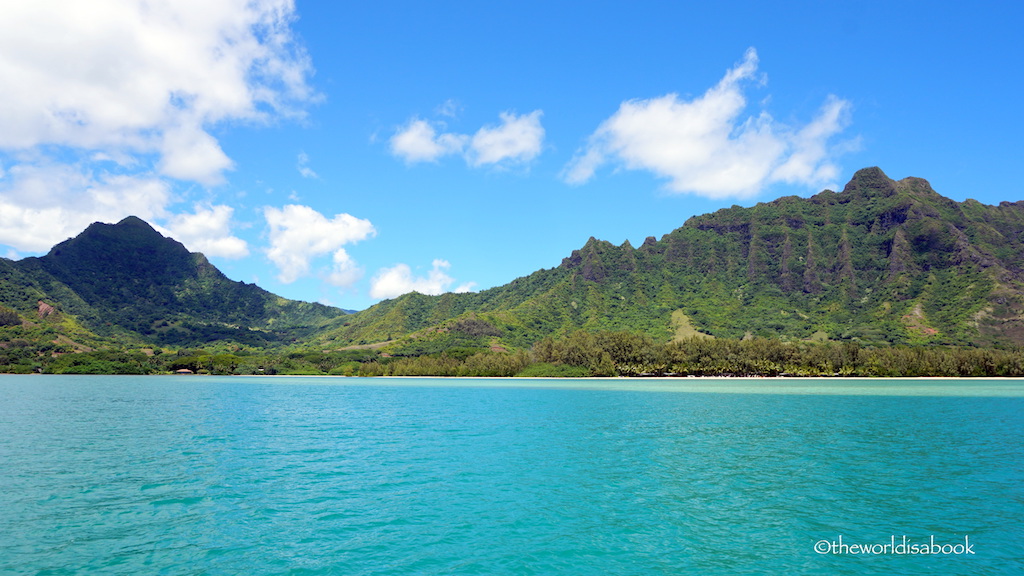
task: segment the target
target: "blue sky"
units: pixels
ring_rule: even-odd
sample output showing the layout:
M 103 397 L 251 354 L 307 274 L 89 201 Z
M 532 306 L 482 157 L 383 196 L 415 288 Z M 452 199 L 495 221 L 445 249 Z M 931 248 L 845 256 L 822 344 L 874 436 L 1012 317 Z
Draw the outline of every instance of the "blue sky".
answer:
M 558 263 L 592 236 L 619 244 L 663 236 L 696 214 L 842 186 L 858 168 L 878 165 L 891 177 L 923 176 L 944 196 L 993 203 L 1023 199 L 1024 115 L 1021 110 L 1024 5 L 1013 2 L 785 2 L 381 2 L 365 3 L 288 0 L 42 1 L 6 6 L 0 34 L 0 255 L 15 259 L 42 253 L 94 221 L 113 222 L 134 214 L 208 257 L 232 279 L 252 282 L 285 297 L 360 309 L 410 290 L 428 293 L 486 289 Z

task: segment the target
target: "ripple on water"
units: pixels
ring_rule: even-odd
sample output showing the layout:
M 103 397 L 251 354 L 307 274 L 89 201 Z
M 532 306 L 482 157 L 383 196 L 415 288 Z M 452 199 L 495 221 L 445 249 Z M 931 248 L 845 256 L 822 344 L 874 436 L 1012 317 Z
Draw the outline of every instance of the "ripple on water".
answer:
M 971 394 L 937 394 L 955 384 L 851 383 L 846 387 L 809 382 L 784 386 L 780 393 L 768 393 L 763 383 L 653 383 L 638 391 L 627 382 L 530 382 L 527 387 L 498 386 L 493 381 L 423 381 L 395 386 L 343 380 L 213 378 L 20 378 L 0 379 L 0 455 L 6 473 L 0 476 L 0 573 L 105 574 L 667 574 L 860 573 L 1000 573 L 1024 569 L 1014 534 L 1024 513 L 1024 447 L 1016 441 L 1024 430 L 1024 404 L 1010 382 L 970 385 Z M 814 542 L 839 537 L 867 545 L 905 534 L 911 538 L 961 539 L 967 533 L 983 552 L 971 557 L 853 557 L 814 554 Z

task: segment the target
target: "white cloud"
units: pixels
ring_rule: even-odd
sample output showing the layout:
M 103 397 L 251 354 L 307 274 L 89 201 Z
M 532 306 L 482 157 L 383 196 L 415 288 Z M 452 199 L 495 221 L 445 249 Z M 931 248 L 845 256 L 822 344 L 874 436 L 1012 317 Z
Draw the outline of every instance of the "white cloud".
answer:
M 424 120 L 414 118 L 391 138 L 390 143 L 392 154 L 401 158 L 408 163 L 425 162 L 435 162 L 441 157 L 451 154 L 460 153 L 463 149 L 468 138 L 462 135 L 448 133 L 438 134 L 435 126 Z
M 163 229 L 157 228 L 163 233 L 183 243 L 190 251 L 200 252 L 209 257 L 240 258 L 250 255 L 246 241 L 231 235 L 231 219 L 233 215 L 233 208 L 225 205 L 209 206 L 205 207 L 196 205 L 192 214 L 179 214 L 172 216 L 166 224 L 166 233 Z
M 149 220 L 167 218 L 175 180 L 216 186 L 233 164 L 211 130 L 230 122 L 261 123 L 276 117 L 300 117 L 304 107 L 318 98 L 307 83 L 312 70 L 308 56 L 294 39 L 290 26 L 295 16 L 294 0 L 91 0 L 87 2 L 36 0 L 5 5 L 0 23 L 0 157 L 7 175 L 0 183 L 0 241 L 20 251 L 40 251 L 84 229 L 92 221 L 115 222 L 130 214 Z M 213 253 L 240 254 L 245 246 L 225 232 L 217 244 L 203 244 Z
M 179 180 L 193 181 L 209 185 L 221 184 L 224 180 L 222 172 L 233 167 L 232 162 L 223 151 L 217 141 L 209 134 L 195 125 L 169 129 L 165 132 L 160 147 L 161 156 L 158 166 L 160 174 Z
M 44 160 L 36 163 L 23 162 L 13 167 L 7 180 L 0 182 L 0 242 L 23 252 L 41 252 L 66 239 L 77 235 L 93 222 L 117 222 L 128 216 L 137 216 L 148 222 L 163 234 L 182 242 L 191 250 L 202 252 L 208 256 L 239 258 L 249 254 L 246 241 L 231 235 L 230 227 L 233 210 L 230 206 L 195 206 L 193 213 L 171 214 L 168 209 L 174 199 L 167 182 L 153 176 L 116 174 L 108 172 L 91 173 L 83 170 L 81 166 L 57 164 Z
M 435 259 L 432 264 L 432 269 L 424 276 L 418 277 L 414 276 L 412 270 L 407 264 L 401 263 L 389 268 L 381 269 L 372 279 L 370 291 L 371 297 L 379 299 L 393 298 L 413 291 L 429 295 L 438 295 L 449 291 L 460 292 L 468 292 L 472 290 L 474 283 L 462 284 L 452 291 L 450 287 L 456 281 L 445 272 L 450 268 L 450 262 L 440 259 Z
M 127 216 L 134 215 L 148 221 L 166 216 L 166 209 L 171 200 L 170 190 L 165 180 L 143 175 L 139 176 L 101 172 L 94 174 L 78 166 L 53 163 L 47 160 L 23 162 L 12 166 L 0 186 L 0 242 L 23 252 L 43 252 L 55 244 L 80 233 L 92 222 L 116 222 Z
M 518 163 L 528 162 L 540 154 L 545 132 L 539 121 L 543 111 L 537 110 L 529 114 L 520 116 L 510 113 L 500 113 L 502 123 L 495 127 L 483 127 L 474 135 L 470 143 L 470 163 L 475 166 L 505 162 Z
M 817 118 L 794 134 L 791 139 L 792 153 L 783 163 L 775 168 L 771 176 L 772 180 L 790 183 L 815 183 L 834 182 L 839 176 L 839 168 L 830 158 L 831 152 L 827 144 L 831 136 L 840 132 L 849 124 L 849 103 L 831 95 L 823 106 Z
M 414 118 L 396 132 L 389 141 L 392 154 L 409 163 L 434 162 L 445 156 L 462 154 L 469 166 L 478 167 L 487 165 L 496 166 L 527 163 L 537 157 L 542 150 L 545 133 L 540 121 L 543 111 L 537 110 L 528 114 L 520 115 L 504 112 L 499 115 L 501 122 L 498 126 L 483 126 L 474 135 L 440 132 L 444 127 L 443 123 Z
M 280 209 L 270 207 L 264 208 L 264 215 L 269 227 L 270 246 L 265 253 L 278 269 L 278 279 L 284 283 L 290 283 L 309 273 L 311 259 L 333 252 L 335 269 L 327 279 L 339 286 L 344 279 L 353 279 L 355 266 L 341 247 L 376 235 L 374 227 L 369 221 L 342 213 L 329 219 L 308 206 L 288 205 Z
M 261 121 L 273 115 L 301 115 L 301 106 L 316 98 L 306 81 L 312 70 L 306 54 L 294 41 L 290 26 L 294 13 L 293 0 L 92 0 L 88 2 L 36 0 L 9 4 L 0 20 L 0 115 L 0 150 L 22 150 L 43 146 L 156 156 L 155 167 L 164 176 L 207 184 L 219 183 L 232 163 L 208 130 L 211 126 L 231 120 Z
M 581 184 L 592 178 L 599 167 L 612 160 L 628 169 L 648 171 L 668 180 L 667 188 L 674 192 L 689 192 L 713 198 L 754 196 L 766 185 L 779 181 L 814 186 L 830 181 L 838 172 L 827 142 L 849 124 L 849 103 L 833 96 L 828 99 L 817 117 L 807 126 L 795 128 L 779 124 L 765 110 L 754 116 L 740 118 L 747 105 L 742 88 L 743 82 L 758 81 L 756 51 L 749 49 L 741 62 L 727 72 L 718 84 L 697 98 L 686 100 L 675 94 L 649 99 L 623 102 L 617 112 L 601 124 L 562 174 L 570 184 Z
M 325 278 L 328 283 L 340 287 L 348 287 L 354 285 L 363 275 L 363 271 L 344 249 L 338 249 L 334 254 L 332 258 L 333 262 L 333 267 L 331 271 Z

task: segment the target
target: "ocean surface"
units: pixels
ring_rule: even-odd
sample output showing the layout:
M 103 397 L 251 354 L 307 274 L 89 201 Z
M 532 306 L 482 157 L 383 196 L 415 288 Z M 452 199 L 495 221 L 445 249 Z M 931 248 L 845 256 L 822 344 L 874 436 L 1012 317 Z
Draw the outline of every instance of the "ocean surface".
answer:
M 0 376 L 0 574 L 346 575 L 953 574 L 1024 574 L 1024 381 L 890 380 L 485 380 L 246 377 Z

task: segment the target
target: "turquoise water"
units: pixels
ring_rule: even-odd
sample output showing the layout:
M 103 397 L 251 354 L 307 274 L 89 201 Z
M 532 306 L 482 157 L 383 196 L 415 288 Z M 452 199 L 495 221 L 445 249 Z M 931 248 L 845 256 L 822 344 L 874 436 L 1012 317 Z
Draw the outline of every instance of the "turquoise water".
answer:
M 0 574 L 195 574 L 484 575 L 810 574 L 1024 574 L 1024 381 L 619 381 L 369 380 L 322 378 L 2 376 L 0 385 Z M 936 554 L 894 554 L 880 547 L 906 542 L 939 546 Z M 877 554 L 854 553 L 849 544 L 873 546 Z

